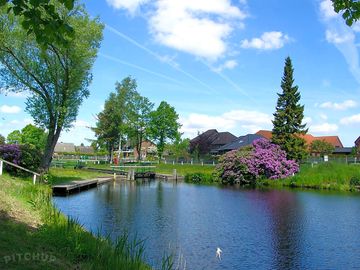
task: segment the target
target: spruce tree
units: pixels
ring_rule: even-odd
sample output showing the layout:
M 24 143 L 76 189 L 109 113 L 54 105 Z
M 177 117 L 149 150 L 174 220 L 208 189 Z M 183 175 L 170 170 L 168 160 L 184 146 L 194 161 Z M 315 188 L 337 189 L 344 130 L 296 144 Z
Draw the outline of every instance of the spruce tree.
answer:
M 272 135 L 272 142 L 279 145 L 286 152 L 289 159 L 293 159 L 300 162 L 307 154 L 305 141 L 301 135 L 307 134 L 306 124 L 301 124 L 304 117 L 304 106 L 299 104 L 300 98 L 301 96 L 298 90 L 298 86 L 294 86 L 293 71 L 292 63 L 290 57 L 287 57 L 285 61 L 284 74 L 281 83 L 282 93 L 278 93 L 278 97 L 276 111 L 274 115 Z

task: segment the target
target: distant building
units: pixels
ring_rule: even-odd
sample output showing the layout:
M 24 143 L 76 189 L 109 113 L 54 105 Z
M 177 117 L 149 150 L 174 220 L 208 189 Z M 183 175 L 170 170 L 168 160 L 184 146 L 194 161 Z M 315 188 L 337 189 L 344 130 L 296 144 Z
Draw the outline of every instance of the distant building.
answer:
M 95 152 L 93 147 L 91 146 L 77 146 L 76 149 L 78 153 L 85 154 L 93 154 Z
M 359 138 L 356 139 L 355 144 L 356 151 L 359 155 L 360 153 L 360 135 Z
M 143 141 L 141 147 L 141 151 L 140 156 L 141 154 L 141 160 L 145 160 L 149 155 L 155 156 L 157 152 L 157 148 L 155 144 L 150 141 Z M 139 154 L 135 148 L 134 150 L 134 157 L 137 159 L 139 155 Z
M 190 141 L 190 149 L 189 149 L 191 153 L 198 151 L 198 154 L 202 156 L 204 155 L 211 154 L 217 154 L 219 149 L 223 146 L 232 142 L 236 140 L 238 138 L 237 137 L 229 132 L 219 132 L 215 129 L 210 129 L 194 138 Z
M 57 143 L 54 150 L 54 153 L 73 153 L 77 152 L 75 150 L 75 145 L 72 143 L 67 143 L 59 142 L 61 143 Z
M 218 150 L 218 154 L 223 154 L 230 151 L 235 150 L 249 146 L 251 146 L 254 141 L 258 139 L 264 139 L 264 137 L 260 135 L 256 134 L 249 134 L 239 137 L 234 141 L 219 148 Z
M 304 135 L 300 135 L 306 142 L 307 145 L 310 145 L 313 141 L 317 140 L 324 141 L 329 143 L 336 148 L 342 148 L 344 147 L 339 137 L 337 136 L 320 136 L 316 137 L 310 134 L 306 134 Z M 272 139 L 272 132 L 267 130 L 260 130 L 255 134 L 260 135 L 270 140 Z
M 337 136 L 314 136 L 310 134 L 306 134 L 304 135 L 300 135 L 306 142 L 307 145 L 310 146 L 312 142 L 317 140 L 322 141 L 324 141 L 330 144 L 334 147 L 334 150 L 332 154 L 346 154 L 346 155 L 351 153 L 352 149 L 351 147 L 344 147 L 339 137 Z M 259 131 L 255 133 L 264 137 L 270 140 L 271 140 L 272 136 L 272 132 L 267 130 L 259 130 Z M 360 136 L 358 139 L 360 144 Z

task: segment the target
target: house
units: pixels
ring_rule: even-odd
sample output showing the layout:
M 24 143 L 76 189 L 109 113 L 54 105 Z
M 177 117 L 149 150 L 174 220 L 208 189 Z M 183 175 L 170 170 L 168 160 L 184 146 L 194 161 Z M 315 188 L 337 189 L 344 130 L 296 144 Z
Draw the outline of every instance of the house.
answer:
M 77 152 L 75 150 L 75 145 L 72 143 L 66 143 L 60 142 L 55 145 L 54 153 L 73 153 Z
M 357 148 L 359 152 L 360 149 L 360 136 L 356 139 L 355 144 L 356 150 Z
M 263 139 L 264 137 L 260 135 L 256 134 L 248 134 L 246 135 L 238 137 L 238 138 L 234 141 L 219 148 L 218 151 L 219 154 L 223 154 L 230 151 L 235 150 L 237 150 L 244 147 L 251 146 L 254 141 L 258 139 Z
M 344 148 L 343 144 L 338 136 L 314 136 L 310 134 L 307 134 L 303 135 L 298 136 L 302 138 L 306 141 L 306 143 L 309 147 L 312 142 L 317 140 L 324 141 L 331 144 L 335 149 L 333 153 L 334 154 L 343 154 L 347 153 L 350 149 L 346 149 L 347 147 Z M 272 136 L 272 132 L 267 130 L 260 130 L 255 134 L 262 136 L 267 139 L 271 140 Z
M 77 146 L 76 149 L 78 153 L 85 154 L 93 154 L 95 152 L 93 147 L 89 146 L 85 146 L 81 145 L 82 146 Z
M 219 148 L 223 146 L 236 140 L 238 138 L 237 137 L 229 132 L 219 132 L 215 129 L 210 129 L 194 138 L 190 141 L 190 153 L 197 151 L 200 156 L 206 155 L 209 154 L 217 154 Z
M 149 155 L 156 155 L 157 151 L 157 148 L 155 144 L 150 141 L 143 141 L 141 147 L 141 160 L 145 160 Z M 139 155 L 139 154 L 135 147 L 134 151 L 134 155 L 135 159 L 137 159 Z

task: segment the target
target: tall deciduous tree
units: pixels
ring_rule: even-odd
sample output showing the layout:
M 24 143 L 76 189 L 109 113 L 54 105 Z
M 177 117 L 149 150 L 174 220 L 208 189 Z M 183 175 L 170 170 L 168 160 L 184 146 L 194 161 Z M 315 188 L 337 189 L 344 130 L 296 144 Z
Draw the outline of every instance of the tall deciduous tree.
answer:
M 28 35 L 21 26 L 24 21 L 23 17 L 17 17 L 7 13 L 4 8 L 0 10 L 0 75 L 2 86 L 10 91 L 30 91 L 33 95 L 27 99 L 26 109 L 34 119 L 35 123 L 39 126 L 47 129 L 48 133 L 45 152 L 41 164 L 41 168 L 46 171 L 50 165 L 54 148 L 62 130 L 70 128 L 77 115 L 79 107 L 84 99 L 88 97 L 89 93 L 88 87 L 92 79 L 91 68 L 95 60 L 102 36 L 103 25 L 99 23 L 98 19 L 91 19 L 81 6 L 75 6 L 71 13 L 64 9 L 59 9 L 64 19 L 74 28 L 74 37 L 69 41 L 68 46 L 59 46 L 55 43 L 50 43 L 46 50 L 37 43 L 35 35 Z
M 141 158 L 141 154 L 142 142 L 147 139 L 148 139 L 149 135 L 149 125 L 151 118 L 151 114 L 154 104 L 150 102 L 148 98 L 142 96 L 137 93 L 130 102 L 130 106 L 128 116 L 128 133 L 130 138 L 134 141 L 135 145 L 138 155 L 137 159 L 140 160 Z
M 272 141 L 280 146 L 284 150 L 285 150 L 289 159 L 294 159 L 298 161 L 302 160 L 307 155 L 306 149 L 305 140 L 300 136 L 307 133 L 306 124 L 302 124 L 304 116 L 304 106 L 299 104 L 301 96 L 298 90 L 298 86 L 294 86 L 293 71 L 292 63 L 290 57 L 286 57 L 285 63 L 284 72 L 281 84 L 282 92 L 278 93 L 278 97 L 276 111 L 274 114 L 273 127 L 273 134 Z
M 179 135 L 179 131 L 180 125 L 178 122 L 179 117 L 174 108 L 164 101 L 162 101 L 157 109 L 151 113 L 150 129 L 150 133 L 153 140 L 156 143 L 159 159 L 161 159 L 164 150 L 165 144 L 167 140 L 175 140 Z
M 104 110 L 97 115 L 97 119 L 96 126 L 91 129 L 95 132 L 99 146 L 105 144 L 110 156 L 111 156 L 117 145 L 118 147 L 123 139 L 123 142 L 128 131 L 128 120 L 130 108 L 130 104 L 136 94 L 136 81 L 129 77 L 127 77 L 120 82 L 122 83 L 116 82 L 116 93 L 111 93 L 104 106 Z

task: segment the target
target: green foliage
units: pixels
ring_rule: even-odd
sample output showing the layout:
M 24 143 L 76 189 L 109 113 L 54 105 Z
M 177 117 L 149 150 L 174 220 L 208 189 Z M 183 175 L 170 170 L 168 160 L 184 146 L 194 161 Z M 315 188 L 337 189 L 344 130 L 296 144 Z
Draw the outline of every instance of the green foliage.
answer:
M 350 186 L 355 187 L 360 187 L 360 174 L 357 176 L 355 176 L 351 177 L 350 182 Z
M 141 152 L 142 142 L 148 139 L 150 130 L 149 129 L 149 125 L 151 118 L 151 114 L 154 104 L 150 102 L 148 98 L 140 96 L 137 92 L 131 102 L 130 100 L 130 107 L 128 121 L 128 133 L 129 137 L 133 140 L 138 154 L 138 160 L 142 159 L 141 158 Z
M 310 152 L 313 153 L 318 153 L 322 155 L 327 154 L 331 154 L 335 148 L 334 147 L 333 145 L 323 140 L 314 140 L 310 145 Z
M 162 157 L 165 147 L 166 141 L 170 140 L 174 140 L 178 138 L 180 125 L 178 122 L 179 117 L 175 110 L 175 108 L 171 106 L 166 102 L 162 101 L 157 109 L 151 113 L 150 130 L 150 136 L 157 146 L 157 148 L 159 159 Z
M 64 19 L 74 29 L 74 36 L 65 48 L 55 42 L 49 44 L 45 50 L 36 41 L 36 35 L 28 34 L 22 27 L 24 18 L 20 16 L 14 16 L 8 13 L 4 8 L 0 10 L 0 88 L 10 91 L 28 89 L 33 95 L 26 100 L 26 110 L 34 119 L 36 125 L 48 130 L 48 134 L 44 158 L 41 167 L 46 170 L 49 166 L 53 150 L 62 130 L 70 128 L 77 115 L 79 107 L 84 99 L 88 97 L 89 93 L 88 87 L 92 78 L 91 71 L 102 37 L 103 25 L 99 23 L 98 19 L 91 19 L 81 6 L 76 5 L 71 13 L 55 5 L 55 11 L 60 13 Z M 60 34 L 62 29 L 58 29 Z
M 44 150 L 46 141 L 47 134 L 46 133 L 43 129 L 30 124 L 26 125 L 21 131 L 17 130 L 14 130 L 14 131 L 8 134 L 7 140 L 8 144 L 26 144 L 31 145 L 42 151 Z
M 16 130 L 12 131 L 12 132 L 8 134 L 7 139 L 7 143 L 10 144 L 20 144 L 22 143 L 22 139 L 21 132 L 19 130 Z
M 4 136 L 0 134 L 0 145 L 5 144 L 5 137 Z
M 34 34 L 38 43 L 45 48 L 50 44 L 55 43 L 59 45 L 66 46 L 68 45 L 68 41 L 74 36 L 74 29 L 67 21 L 64 15 L 58 9 L 60 8 L 69 11 L 73 9 L 75 0 L 40 1 L 24 0 L 0 0 L 0 7 L 8 4 L 6 7 L 8 13 L 11 13 L 22 18 L 21 25 L 28 35 Z
M 280 146 L 286 152 L 289 159 L 294 159 L 299 162 L 307 156 L 305 141 L 300 135 L 307 133 L 306 124 L 301 124 L 304 117 L 304 106 L 299 104 L 300 98 L 300 94 L 298 90 L 298 86 L 293 86 L 294 81 L 293 76 L 293 69 L 290 57 L 287 57 L 285 61 L 284 73 L 281 84 L 282 93 L 278 93 L 278 97 L 276 109 L 273 122 L 273 134 L 272 141 Z
M 214 183 L 216 179 L 212 174 L 206 173 L 190 173 L 186 174 L 184 179 L 186 183 L 203 184 L 210 184 Z
M 173 143 L 169 144 L 166 144 L 165 149 L 167 151 L 168 151 L 170 157 L 172 156 L 176 158 L 177 161 L 180 158 L 188 159 L 190 158 L 189 147 L 190 143 L 190 139 L 186 138 L 187 139 L 182 139 L 180 135 L 175 139 Z
M 358 21 L 360 17 L 360 2 L 357 0 L 332 0 L 334 9 L 334 11 L 338 13 L 342 12 L 342 16 L 348 26 L 352 26 L 354 22 Z

